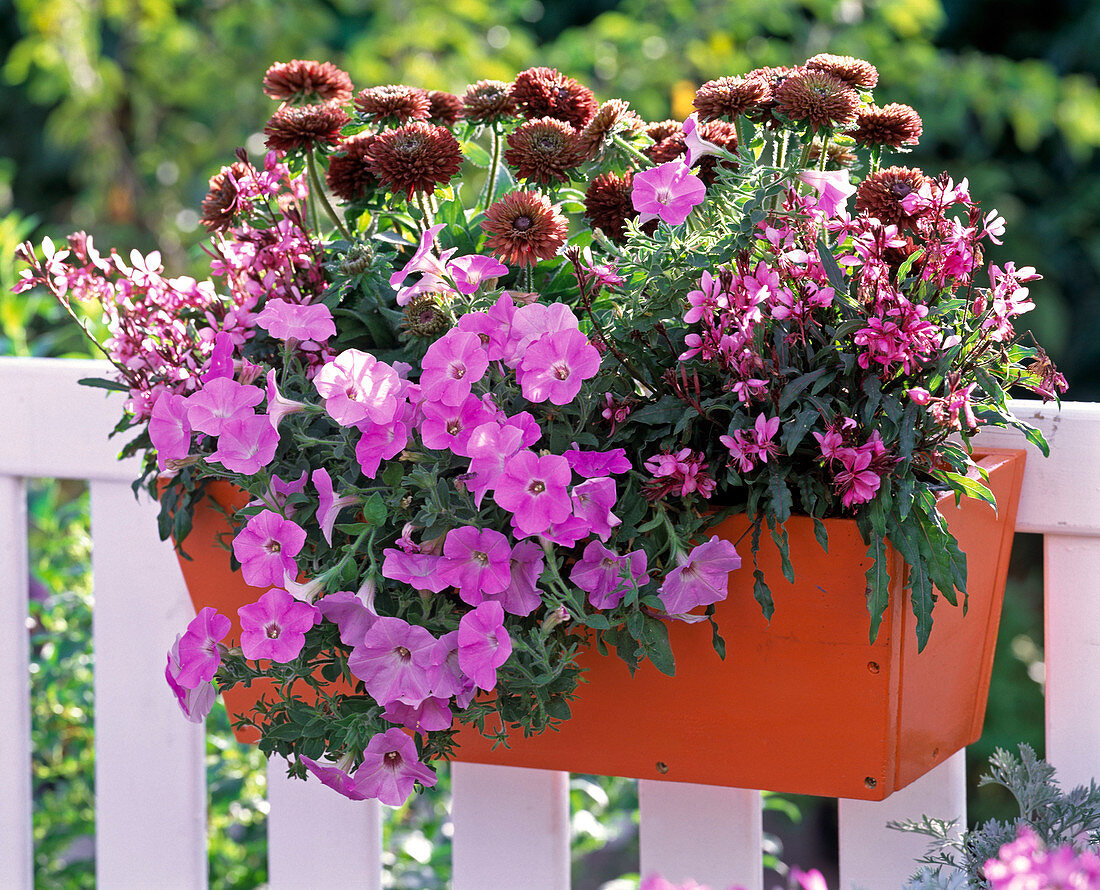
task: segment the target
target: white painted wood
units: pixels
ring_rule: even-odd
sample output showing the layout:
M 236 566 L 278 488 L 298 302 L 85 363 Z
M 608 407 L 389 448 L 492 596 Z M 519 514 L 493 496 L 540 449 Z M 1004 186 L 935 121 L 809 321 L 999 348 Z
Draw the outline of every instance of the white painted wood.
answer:
M 1061 785 L 1067 789 L 1100 778 L 1100 709 L 1097 705 L 1097 684 L 1100 679 L 1100 538 L 1069 537 L 1049 535 L 1044 540 L 1045 606 L 1046 729 L 1046 757 L 1057 769 Z M 1094 461 L 1100 464 L 1100 443 L 1094 446 Z
M 1036 426 L 1044 433 L 1052 452 L 1047 459 L 1017 431 L 985 430 L 974 441 L 984 446 L 1026 448 L 1028 455 L 1016 527 L 1018 532 L 1094 536 L 1100 534 L 1100 404 L 1064 402 L 1060 409 L 1053 403 L 1046 405 L 1033 401 L 1016 401 L 1012 406 L 1017 415 Z
M 126 437 L 107 438 L 122 415 L 125 394 L 79 385 L 77 381 L 83 377 L 110 377 L 110 365 L 104 361 L 0 357 L 0 410 L 4 419 L 4 434 L 0 439 L 0 468 L 2 472 L 27 478 L 38 477 L 109 479 L 130 482 L 139 475 L 138 462 L 132 459 L 121 463 L 116 458 Z
M 375 801 L 352 801 L 331 790 L 314 778 L 304 781 L 286 777 L 286 761 L 277 757 L 269 761 L 267 773 L 268 800 L 269 890 L 314 890 L 321 887 L 375 890 L 381 889 L 382 807 Z
M 96 866 L 98 886 L 106 889 L 135 887 L 205 888 L 207 881 L 204 745 L 204 728 L 185 720 L 164 678 L 167 650 L 194 615 L 171 546 L 157 539 L 155 503 L 136 501 L 127 483 L 93 481 L 90 486 L 95 608 L 93 613 L 96 770 Z
M 898 887 L 917 870 L 913 860 L 925 852 L 928 844 L 923 836 L 886 828 L 886 822 L 918 819 L 923 815 L 945 820 L 958 819 L 960 826 L 965 825 L 966 801 L 965 751 L 959 751 L 926 775 L 880 802 L 839 799 L 840 887 L 867 890 Z
M 656 872 L 673 883 L 691 880 L 716 888 L 738 885 L 748 890 L 763 890 L 762 846 L 762 799 L 759 791 L 639 779 L 640 835 L 640 874 L 644 878 Z
M 569 774 L 562 772 L 453 762 L 451 766 L 452 783 L 453 855 L 453 889 L 461 890 L 568 890 L 570 883 L 570 833 Z
M 22 479 L 4 476 L 0 480 L 0 727 L 0 763 L 5 765 L 0 783 L 0 888 L 28 888 L 33 887 L 30 707 L 29 697 L 28 590 L 26 490 Z

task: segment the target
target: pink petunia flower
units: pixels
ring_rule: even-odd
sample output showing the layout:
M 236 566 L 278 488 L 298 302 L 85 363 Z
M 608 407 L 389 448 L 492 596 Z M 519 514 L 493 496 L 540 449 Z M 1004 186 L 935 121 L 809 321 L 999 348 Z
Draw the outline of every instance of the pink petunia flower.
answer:
M 586 546 L 581 559 L 574 566 L 570 574 L 570 580 L 580 589 L 585 591 L 591 604 L 598 609 L 613 608 L 619 604 L 627 592 L 635 587 L 640 587 L 646 580 L 647 556 L 644 550 L 637 550 L 622 556 L 593 540 Z
M 631 468 L 631 464 L 626 455 L 625 449 L 619 448 L 604 452 L 579 449 L 574 442 L 574 447 L 563 453 L 571 469 L 577 474 L 586 478 L 595 478 L 628 472 Z
M 372 354 L 349 348 L 323 366 L 313 379 L 314 386 L 325 401 L 325 409 L 336 422 L 344 426 L 354 426 L 366 420 L 379 424 L 388 424 L 396 417 L 403 404 L 405 383 L 395 368 L 376 359 Z
M 495 502 L 513 515 L 513 525 L 525 534 L 537 534 L 547 529 L 553 523 L 564 521 L 571 513 L 571 503 L 567 489 L 572 475 L 565 457 L 553 454 L 540 456 L 529 450 L 523 450 L 510 457 L 505 463 L 503 472 L 497 482 L 493 495 Z
M 398 702 L 389 703 L 383 714 L 384 719 L 399 724 L 415 732 L 428 732 L 448 729 L 454 721 L 448 698 L 430 696 L 416 706 L 408 705 Z
M 847 200 L 856 192 L 856 186 L 851 184 L 847 170 L 824 171 L 814 170 L 805 170 L 798 175 L 798 179 L 813 188 L 819 195 L 815 206 L 828 218 L 832 218 L 844 212 Z
M 371 479 L 376 478 L 382 459 L 389 460 L 402 452 L 408 444 L 408 428 L 405 422 L 395 420 L 387 424 L 376 424 L 369 421 L 363 421 L 356 426 L 362 433 L 356 447 L 356 458 L 364 475 Z
M 361 643 L 366 633 L 379 617 L 371 604 L 365 601 L 362 592 L 339 591 L 319 598 L 314 604 L 327 621 L 337 624 L 341 641 L 347 646 L 355 646 Z
M 336 331 L 331 312 L 322 302 L 308 305 L 291 303 L 280 298 L 272 298 L 267 301 L 263 310 L 256 315 L 256 324 L 267 331 L 277 339 L 285 341 L 310 341 L 317 344 L 322 344 L 335 335 Z
M 587 480 L 573 487 L 571 494 L 573 505 L 573 515 L 585 521 L 590 531 L 605 542 L 615 528 L 621 524 L 621 519 L 610 511 L 617 501 L 616 484 L 609 476 Z
M 304 644 L 306 632 L 320 620 L 320 613 L 316 607 L 296 599 L 283 589 L 274 587 L 255 602 L 238 608 L 242 629 L 240 643 L 245 658 L 253 660 L 267 659 L 279 663 L 289 662 L 298 656 Z
M 362 764 L 355 774 L 356 789 L 367 797 L 378 799 L 381 803 L 392 806 L 398 806 L 405 802 L 417 782 L 426 787 L 434 787 L 437 778 L 433 770 L 420 762 L 412 738 L 400 729 L 395 728 L 373 736 L 367 746 Z
M 601 361 L 599 352 L 579 330 L 567 329 L 548 334 L 535 341 L 524 353 L 517 370 L 517 377 L 525 398 L 535 403 L 547 401 L 557 405 L 566 405 L 577 395 L 584 380 L 594 377 L 599 370 Z
M 319 502 L 315 517 L 328 544 L 332 546 L 332 534 L 335 522 L 341 510 L 345 507 L 359 502 L 359 498 L 351 495 L 336 497 L 330 476 L 325 468 L 317 468 L 310 476 L 319 498 Z
M 443 558 L 438 570 L 442 579 L 457 588 L 461 599 L 474 607 L 483 601 L 484 594 L 499 593 L 506 589 L 510 581 L 510 566 L 511 548 L 505 535 L 492 529 L 480 529 L 470 526 L 464 526 L 448 531 L 443 549 Z
M 503 624 L 504 612 L 500 602 L 483 602 L 460 619 L 458 634 L 458 659 L 462 672 L 473 679 L 478 688 L 489 691 L 495 687 L 497 670 L 510 656 L 512 649 L 511 640 Z
M 448 265 L 448 269 L 455 283 L 456 289 L 461 293 L 467 295 L 475 293 L 484 281 L 508 274 L 508 267 L 492 257 L 473 255 L 454 258 Z
M 428 590 L 439 593 L 451 586 L 439 573 L 439 567 L 443 560 L 443 556 L 436 554 L 408 552 L 402 550 L 390 548 L 383 550 L 384 560 L 381 571 L 384 577 L 403 582 L 418 590 Z
M 544 564 L 544 553 L 541 546 L 533 541 L 520 541 L 512 549 L 509 561 L 510 574 L 508 586 L 502 592 L 484 595 L 484 600 L 499 602 L 507 613 L 522 616 L 530 615 L 541 603 L 541 595 L 537 586 Z
M 423 443 L 426 447 L 436 450 L 449 450 L 458 455 L 468 457 L 468 443 L 474 429 L 494 418 L 483 401 L 470 393 L 459 406 L 450 406 L 436 402 L 425 402 L 422 406 L 423 418 L 419 428 Z
M 470 459 L 469 472 L 474 477 L 465 483 L 470 492 L 474 494 L 475 505 L 480 508 L 484 494 L 495 487 L 496 481 L 503 471 L 504 462 L 523 446 L 523 432 L 517 427 L 509 425 L 503 426 L 494 420 L 477 426 L 472 432 L 466 446 Z
M 682 124 L 682 130 L 687 150 L 686 155 L 687 166 L 691 167 L 704 157 L 709 156 L 722 157 L 726 151 L 714 143 L 702 138 L 696 113 L 692 113 Z
M 186 398 L 188 419 L 192 428 L 213 436 L 220 436 L 224 423 L 236 418 L 250 416 L 254 413 L 250 409 L 261 402 L 265 393 L 257 387 L 243 385 L 229 378 L 219 377 L 207 382 L 202 389 Z
M 639 223 L 644 224 L 658 218 L 670 225 L 680 225 L 687 219 L 693 208 L 705 200 L 705 187 L 701 179 L 691 173 L 688 165 L 678 159 L 634 174 L 631 198 L 634 209 L 639 212 Z
M 187 417 L 187 405 L 185 396 L 163 391 L 153 405 L 148 426 L 149 435 L 153 445 L 157 452 L 157 463 L 160 470 L 165 469 L 167 460 L 177 460 L 187 457 L 190 451 L 192 429 Z
M 189 624 L 186 632 L 178 639 L 176 648 L 180 667 L 175 679 L 183 688 L 192 689 L 213 679 L 221 660 L 221 655 L 218 644 L 229 632 L 231 625 L 230 619 L 219 613 L 212 607 L 204 607 Z
M 432 343 L 423 358 L 420 384 L 425 392 L 431 393 L 431 400 L 451 406 L 458 406 L 471 392 L 472 384 L 483 377 L 488 367 L 489 360 L 482 346 L 480 337 L 475 333 L 452 330 Z
M 306 768 L 324 784 L 351 800 L 363 800 L 369 797 L 358 789 L 355 779 L 347 771 L 350 767 L 350 757 L 334 765 L 324 765 L 300 753 L 299 758 Z
M 244 528 L 238 533 L 233 542 L 233 553 L 241 565 L 242 574 L 247 584 L 256 587 L 280 586 L 286 573 L 296 575 L 298 569 L 294 558 L 301 551 L 306 539 L 306 532 L 302 527 L 270 510 L 264 510 L 248 519 Z
M 202 723 L 206 716 L 210 711 L 216 698 L 216 691 L 212 683 L 206 682 L 192 688 L 181 685 L 176 679 L 181 669 L 178 648 L 182 635 L 177 635 L 175 642 L 168 652 L 165 674 L 166 681 L 176 697 L 178 704 L 186 719 L 194 723 Z
M 383 707 L 395 701 L 418 706 L 431 692 L 429 673 L 432 667 L 432 652 L 437 640 L 427 629 L 395 617 L 380 617 L 366 633 L 361 643 L 354 648 L 348 660 L 348 666 L 352 673 L 364 682 L 367 692 Z
M 401 270 L 392 274 L 390 278 L 390 285 L 395 288 L 399 288 L 409 274 L 418 272 L 443 285 L 443 279 L 448 275 L 446 263 L 455 252 L 453 248 L 442 253 L 440 257 L 436 257 L 432 250 L 439 232 L 446 228 L 445 224 L 441 223 L 428 228 L 422 235 L 418 247 L 409 261 Z
M 476 693 L 477 688 L 473 680 L 462 671 L 459 662 L 458 630 L 447 633 L 438 639 L 431 656 L 430 681 L 433 696 L 447 698 L 454 697 L 456 705 L 460 708 L 467 707 Z
M 250 415 L 236 417 L 225 422 L 219 435 L 217 449 L 207 459 L 212 462 L 219 462 L 228 470 L 246 475 L 252 475 L 272 461 L 280 441 L 278 433 L 273 430 L 265 416 Z
M 278 390 L 275 380 L 275 371 L 271 368 L 266 377 L 267 417 L 273 429 L 277 431 L 283 418 L 289 415 L 301 412 L 307 407 L 304 403 L 284 398 Z
M 214 348 L 204 367 L 204 372 L 200 376 L 200 380 L 205 384 L 217 378 L 227 378 L 231 379 L 234 375 L 234 364 L 233 360 L 234 344 L 232 335 L 225 330 L 217 332 L 214 336 Z
M 728 574 L 741 566 L 741 560 L 732 543 L 712 536 L 710 540 L 693 548 L 688 556 L 680 555 L 678 566 L 669 572 L 659 590 L 658 595 L 670 615 L 685 614 L 697 606 L 710 604 L 725 599 L 728 594 Z

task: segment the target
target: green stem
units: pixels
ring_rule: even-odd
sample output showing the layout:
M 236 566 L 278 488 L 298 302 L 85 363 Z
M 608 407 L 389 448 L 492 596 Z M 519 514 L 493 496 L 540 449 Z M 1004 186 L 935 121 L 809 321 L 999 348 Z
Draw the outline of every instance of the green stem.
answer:
M 812 151 L 813 143 L 812 139 L 808 139 L 803 146 L 798 163 L 799 168 L 803 169 L 807 169 L 810 161 L 810 156 Z
M 426 199 L 424 193 L 418 191 L 414 193 L 416 205 L 421 211 L 423 215 L 423 232 L 432 226 L 433 216 L 430 205 Z
M 616 134 L 612 138 L 613 143 L 631 157 L 640 163 L 643 169 L 646 169 L 653 166 L 653 161 L 640 151 L 626 142 L 621 136 Z
M 491 124 L 492 140 L 492 147 L 491 162 L 488 173 L 488 177 L 486 185 L 486 195 L 485 208 L 487 209 L 493 202 L 495 194 L 495 186 L 499 168 L 501 152 L 501 136 L 496 123 Z
M 307 168 L 311 182 L 311 198 L 314 194 L 327 215 L 344 238 L 350 243 L 353 239 L 346 226 L 342 223 L 327 197 L 317 171 L 314 153 L 312 150 L 306 153 Z M 317 210 L 315 204 L 314 211 L 315 225 L 317 225 Z
M 823 137 L 818 168 L 821 172 L 826 170 L 828 158 L 827 150 L 830 141 L 828 135 Z
M 741 154 L 747 150 L 747 145 L 745 131 L 745 124 L 746 120 L 743 115 L 738 115 L 734 120 L 734 124 L 737 138 L 738 148 L 738 154 Z

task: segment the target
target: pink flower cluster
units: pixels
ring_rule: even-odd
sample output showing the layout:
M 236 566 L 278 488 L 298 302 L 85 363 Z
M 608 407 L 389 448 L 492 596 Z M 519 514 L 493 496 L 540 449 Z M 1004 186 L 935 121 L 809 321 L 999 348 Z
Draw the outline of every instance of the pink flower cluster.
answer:
M 708 466 L 703 453 L 689 448 L 684 448 L 672 453 L 665 451 L 646 460 L 644 466 L 654 477 L 647 485 L 645 490 L 647 499 L 654 501 L 665 497 L 670 494 L 686 497 L 697 492 L 702 498 L 710 498 L 716 488 L 716 482 L 707 470 Z
M 1052 850 L 1046 849 L 1038 835 L 1026 826 L 1020 830 L 1017 840 L 1002 846 L 996 859 L 990 859 L 984 865 L 984 874 L 992 890 L 1093 890 L 1100 887 L 1100 856 L 1090 850 L 1078 853 L 1069 845 Z
M 865 443 L 853 447 L 852 442 L 857 425 L 855 419 L 845 417 L 828 429 L 826 433 L 812 433 L 818 442 L 821 456 L 824 462 L 831 467 L 836 463 L 840 463 L 840 469 L 835 471 L 833 483 L 837 494 L 841 497 L 843 506 L 848 508 L 871 501 L 880 487 L 882 478 L 887 475 L 896 463 L 896 459 L 887 453 L 878 430 L 874 430 Z
M 742 474 L 754 470 L 757 461 L 767 463 L 770 455 L 775 455 L 778 451 L 778 443 L 774 442 L 774 438 L 778 432 L 780 422 L 778 416 L 768 418 L 765 414 L 761 413 L 757 416 L 753 430 L 734 430 L 732 435 L 719 436 L 719 441 L 729 449 L 733 461 Z

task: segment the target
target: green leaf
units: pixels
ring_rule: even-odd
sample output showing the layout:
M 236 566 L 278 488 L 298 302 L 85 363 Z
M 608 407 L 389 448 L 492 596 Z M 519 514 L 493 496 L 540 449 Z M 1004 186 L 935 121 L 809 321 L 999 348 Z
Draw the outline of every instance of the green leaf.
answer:
M 996 508 L 996 500 L 989 488 L 977 481 L 965 475 L 949 471 L 941 471 L 940 475 L 945 479 L 955 488 L 957 493 L 961 488 L 968 496 L 977 498 Z
M 668 629 L 664 621 L 654 618 L 646 620 L 642 636 L 638 646 L 639 655 L 650 660 L 659 671 L 668 676 L 675 676 L 675 662 L 669 638 Z
M 807 431 L 820 416 L 816 408 L 811 407 L 803 410 L 796 415 L 793 421 L 783 424 L 783 436 L 782 441 L 785 452 L 789 455 L 793 454 L 795 450 L 801 443 L 805 437 Z
M 847 295 L 847 284 L 842 271 L 837 263 L 832 250 L 823 238 L 819 238 L 817 242 L 817 252 L 820 258 L 830 284 L 838 296 L 842 297 Z
M 762 612 L 765 618 L 769 621 L 774 613 L 774 601 L 769 587 L 765 581 L 763 572 L 757 567 L 754 571 L 754 581 L 753 592 L 754 598 L 761 607 Z
M 656 425 L 674 422 L 684 413 L 684 406 L 677 398 L 665 395 L 658 402 L 647 405 L 631 413 L 629 420 L 650 425 Z
M 820 518 L 814 516 L 813 519 L 815 537 L 824 552 L 828 553 L 828 533 L 827 528 Z
M 781 413 L 794 402 L 800 393 L 828 372 L 835 376 L 835 372 L 830 372 L 828 367 L 822 367 L 797 377 L 786 385 L 780 394 L 777 410 Z
M 129 392 L 130 388 L 121 382 L 96 378 L 80 378 L 77 383 L 85 386 L 104 389 L 112 391 Z
M 364 521 L 368 524 L 374 526 L 380 526 L 385 522 L 388 512 L 385 504 L 381 496 L 376 492 L 369 497 L 363 507 L 363 511 Z
M 476 166 L 483 168 L 488 168 L 491 163 L 491 157 L 488 151 L 483 147 L 477 143 L 472 141 L 467 141 L 460 144 L 464 156 Z

